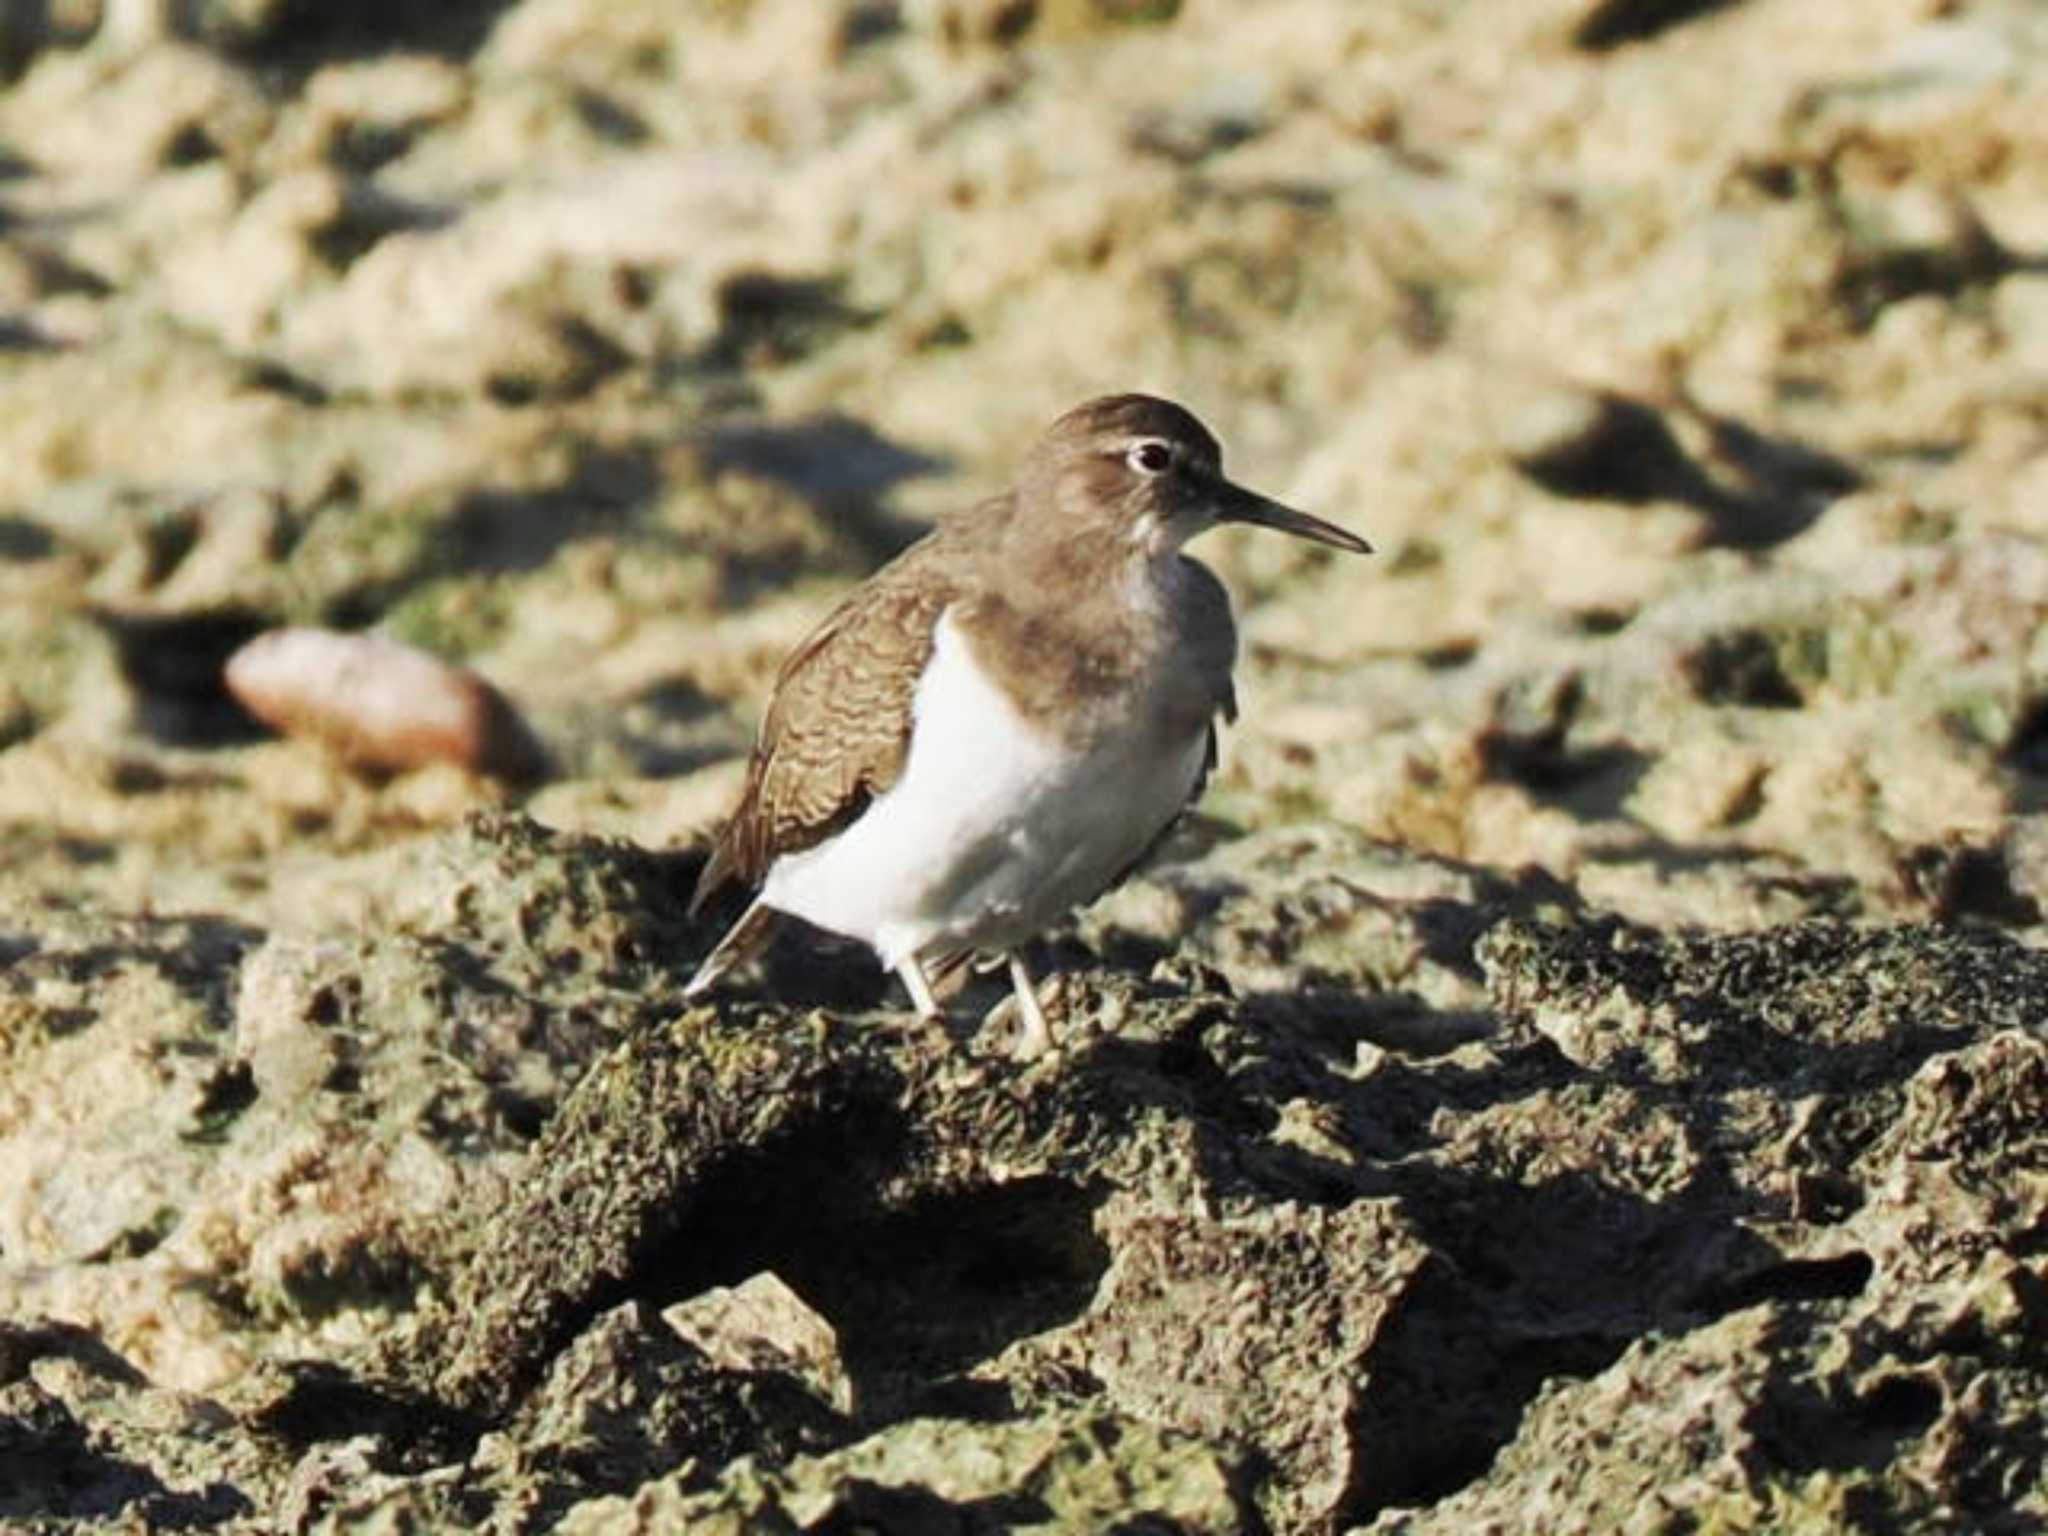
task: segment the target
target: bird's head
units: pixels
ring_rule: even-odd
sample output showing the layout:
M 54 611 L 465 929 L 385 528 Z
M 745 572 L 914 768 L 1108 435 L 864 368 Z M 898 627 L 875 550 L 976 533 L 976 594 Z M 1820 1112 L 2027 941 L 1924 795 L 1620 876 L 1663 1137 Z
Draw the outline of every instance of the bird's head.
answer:
M 1106 532 L 1113 540 L 1146 555 L 1166 555 L 1218 523 L 1240 523 L 1272 528 L 1354 553 L 1370 553 L 1371 545 L 1347 530 L 1243 488 L 1223 476 L 1219 443 L 1194 415 L 1170 401 L 1137 393 L 1094 398 L 1060 417 L 1033 447 L 1019 481 L 1025 515 L 1060 519 L 1096 539 Z

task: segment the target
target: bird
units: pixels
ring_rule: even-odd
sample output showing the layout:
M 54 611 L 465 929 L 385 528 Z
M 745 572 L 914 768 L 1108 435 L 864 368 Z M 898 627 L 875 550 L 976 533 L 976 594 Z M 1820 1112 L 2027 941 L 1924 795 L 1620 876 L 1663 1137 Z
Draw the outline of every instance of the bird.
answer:
M 736 884 L 756 894 L 685 985 L 685 1000 L 699 1000 L 764 943 L 785 914 L 864 943 L 902 980 L 920 1019 L 942 1018 L 933 987 L 970 959 L 1007 966 L 1020 1025 L 1013 1053 L 1035 1058 L 1054 1043 L 1021 947 L 1140 868 L 1200 796 L 1218 760 L 1218 727 L 1235 721 L 1236 626 L 1224 584 L 1182 547 L 1217 524 L 1250 524 L 1366 555 L 1366 539 L 1235 484 L 1224 475 L 1219 441 L 1181 404 L 1132 392 L 1091 399 L 1059 416 L 1023 456 L 1013 488 L 947 519 L 853 589 L 780 665 L 734 809 L 714 839 L 691 900 L 692 917 Z

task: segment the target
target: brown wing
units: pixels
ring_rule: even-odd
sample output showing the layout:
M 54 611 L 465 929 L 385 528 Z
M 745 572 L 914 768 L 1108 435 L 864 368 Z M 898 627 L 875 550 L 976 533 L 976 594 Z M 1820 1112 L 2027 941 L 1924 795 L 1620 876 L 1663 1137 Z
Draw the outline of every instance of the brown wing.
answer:
M 721 832 L 691 900 L 693 914 L 728 883 L 758 884 L 778 856 L 814 846 L 851 822 L 900 776 L 909 744 L 912 696 L 932 650 L 932 631 L 941 612 L 960 590 L 959 574 L 946 557 L 966 532 L 964 519 L 933 532 L 857 588 L 782 664 L 751 758 L 739 804 Z M 991 505 L 970 516 L 977 523 L 995 514 Z

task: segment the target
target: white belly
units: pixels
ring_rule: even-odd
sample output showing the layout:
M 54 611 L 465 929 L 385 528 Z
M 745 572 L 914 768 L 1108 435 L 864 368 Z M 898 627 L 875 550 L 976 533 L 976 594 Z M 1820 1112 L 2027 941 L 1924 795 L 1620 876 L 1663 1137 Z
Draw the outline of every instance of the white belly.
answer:
M 886 968 L 928 950 L 1011 948 L 1097 895 L 1183 810 L 1201 772 L 1207 749 L 1207 723 L 1182 742 L 1164 742 L 1146 725 L 1079 753 L 1032 727 L 978 668 L 949 615 L 941 615 L 932 658 L 915 693 L 913 730 L 905 769 L 897 782 L 844 831 L 819 846 L 777 859 L 763 885 L 765 904 L 871 945 Z

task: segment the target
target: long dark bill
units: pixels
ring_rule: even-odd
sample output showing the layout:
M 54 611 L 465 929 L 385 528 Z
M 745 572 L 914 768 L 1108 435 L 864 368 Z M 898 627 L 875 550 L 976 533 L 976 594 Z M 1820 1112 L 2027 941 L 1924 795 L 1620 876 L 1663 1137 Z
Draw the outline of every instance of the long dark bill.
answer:
M 1243 523 L 1273 529 L 1354 553 L 1369 554 L 1373 548 L 1366 540 L 1332 523 L 1273 501 L 1227 481 L 1217 482 L 1216 515 L 1219 521 Z

